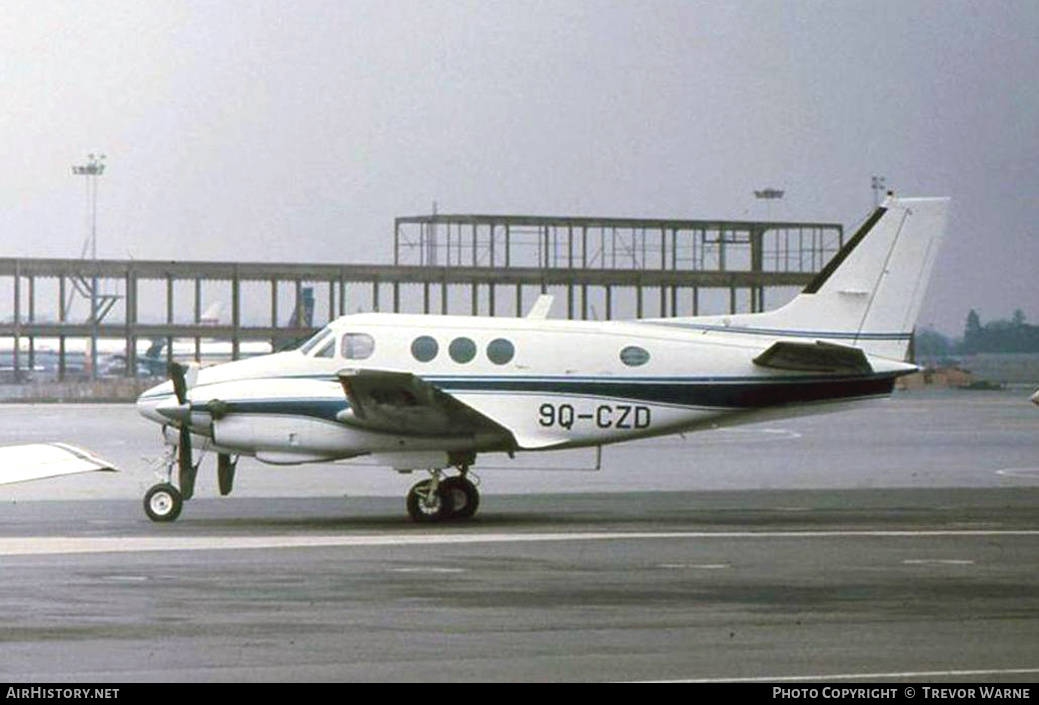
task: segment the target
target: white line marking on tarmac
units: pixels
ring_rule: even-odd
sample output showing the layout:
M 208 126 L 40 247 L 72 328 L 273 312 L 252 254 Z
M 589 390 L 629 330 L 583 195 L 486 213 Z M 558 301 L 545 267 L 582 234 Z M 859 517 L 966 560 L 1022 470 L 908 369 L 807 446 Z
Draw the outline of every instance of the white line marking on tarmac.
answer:
M 841 674 L 786 676 L 714 678 L 653 681 L 657 683 L 741 683 L 770 682 L 827 681 L 844 680 L 868 680 L 906 678 L 950 677 L 983 676 L 1004 676 L 1039 673 L 1039 668 L 1022 668 L 1020 669 L 985 669 L 873 673 Z
M 0 538 L 0 556 L 106 553 L 265 549 L 282 548 L 365 547 L 525 543 L 583 541 L 653 540 L 670 539 L 694 540 L 731 539 L 765 540 L 778 539 L 999 537 L 1039 537 L 1039 530 L 948 530 L 926 531 L 864 531 L 713 532 L 648 532 L 548 533 L 470 533 L 358 535 L 277 536 L 91 537 L 36 537 Z
M 768 442 L 784 440 L 795 440 L 801 438 L 802 434 L 793 430 L 776 428 L 752 429 L 718 428 L 702 433 L 696 433 L 695 438 L 690 438 L 688 434 L 675 436 L 661 437 L 669 440 L 647 439 L 616 447 L 612 452 L 642 452 L 647 449 L 688 449 L 694 444 L 699 446 L 706 445 L 737 443 L 743 444 Z
M 902 561 L 902 564 L 911 565 L 973 565 L 976 563 L 972 560 L 962 559 L 908 559 Z
M 1012 468 L 1002 469 L 995 471 L 997 475 L 1035 480 L 1039 480 L 1039 468 L 1036 468 Z
M 688 569 L 711 570 L 719 570 L 731 568 L 731 564 L 659 564 L 657 567 L 661 569 L 677 570 Z

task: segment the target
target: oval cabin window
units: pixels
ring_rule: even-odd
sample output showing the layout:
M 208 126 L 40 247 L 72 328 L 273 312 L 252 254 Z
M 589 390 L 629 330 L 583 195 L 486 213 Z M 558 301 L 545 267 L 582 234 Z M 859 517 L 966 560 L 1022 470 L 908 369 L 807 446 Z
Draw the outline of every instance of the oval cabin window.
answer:
M 620 358 L 623 363 L 628 366 L 640 366 L 646 364 L 650 358 L 649 352 L 639 346 L 627 346 L 620 351 Z
M 471 339 L 464 337 L 460 337 L 453 340 L 449 346 L 449 356 L 457 363 L 462 364 L 470 362 L 476 356 L 476 345 Z
M 439 348 L 437 341 L 433 338 L 429 336 L 420 336 L 414 340 L 411 346 L 411 352 L 414 358 L 420 362 L 429 362 L 437 356 Z
M 515 350 L 513 345 L 510 340 L 499 338 L 490 342 L 487 347 L 487 355 L 491 362 L 497 365 L 502 365 L 506 364 L 512 360 L 515 354 Z

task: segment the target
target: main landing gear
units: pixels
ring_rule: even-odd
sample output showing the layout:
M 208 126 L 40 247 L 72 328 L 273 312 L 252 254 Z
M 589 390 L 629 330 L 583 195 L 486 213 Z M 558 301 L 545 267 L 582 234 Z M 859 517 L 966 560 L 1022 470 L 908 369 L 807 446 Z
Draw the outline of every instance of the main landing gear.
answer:
M 479 505 L 480 496 L 475 484 L 468 479 L 468 467 L 463 466 L 459 476 L 443 477 L 441 470 L 430 470 L 431 477 L 414 485 L 408 493 L 406 501 L 407 509 L 413 520 L 420 523 L 434 523 L 438 522 L 470 519 L 474 516 Z

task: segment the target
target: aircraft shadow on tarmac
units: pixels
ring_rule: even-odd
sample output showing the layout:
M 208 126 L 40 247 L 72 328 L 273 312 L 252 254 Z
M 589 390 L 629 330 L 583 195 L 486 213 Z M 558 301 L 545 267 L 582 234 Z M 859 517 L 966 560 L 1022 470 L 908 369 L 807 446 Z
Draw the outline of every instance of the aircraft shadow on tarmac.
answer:
M 701 492 L 556 495 L 514 495 L 489 497 L 479 516 L 467 522 L 448 523 L 436 528 L 414 523 L 401 513 L 398 498 L 298 498 L 219 500 L 196 499 L 178 525 L 153 525 L 142 515 L 136 525 L 149 527 L 148 533 L 193 535 L 200 532 L 329 531 L 447 531 L 528 530 L 532 529 L 658 531 L 662 529 L 689 531 L 712 530 L 750 531 L 759 530 L 844 530 L 916 528 L 941 529 L 959 528 L 968 507 L 973 526 L 998 528 L 1016 523 L 1017 514 L 1006 504 L 1012 495 L 1022 506 L 1024 521 L 1039 492 L 1011 491 L 1005 490 L 861 490 L 782 492 L 756 491 L 724 493 Z

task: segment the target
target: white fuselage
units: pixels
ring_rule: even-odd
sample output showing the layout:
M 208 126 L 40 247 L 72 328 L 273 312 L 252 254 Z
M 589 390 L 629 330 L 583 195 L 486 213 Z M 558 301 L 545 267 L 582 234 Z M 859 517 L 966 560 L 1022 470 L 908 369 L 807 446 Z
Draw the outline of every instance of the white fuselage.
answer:
M 602 445 L 643 437 L 744 422 L 768 414 L 796 414 L 809 405 L 874 398 L 890 393 L 894 378 L 916 368 L 904 363 L 870 356 L 873 372 L 862 376 L 779 371 L 755 365 L 754 358 L 779 337 L 642 322 L 589 322 L 387 314 L 359 314 L 341 317 L 328 326 L 321 344 L 202 369 L 189 391 L 193 430 L 222 452 L 251 455 L 266 462 L 284 464 L 338 459 L 369 453 L 471 452 L 549 449 Z M 412 372 L 511 432 L 506 436 L 484 433 L 445 437 L 374 431 L 340 420 L 349 403 L 336 373 L 348 368 Z M 172 421 L 158 410 L 161 405 L 174 403 L 172 382 L 145 391 L 137 403 L 143 416 L 167 427 Z M 373 344 L 357 353 L 341 343 L 345 336 L 367 336 Z M 433 338 L 436 352 L 428 362 L 429 346 L 419 357 L 412 351 L 418 338 Z M 211 400 L 219 400 L 225 412 L 215 419 L 203 411 Z

